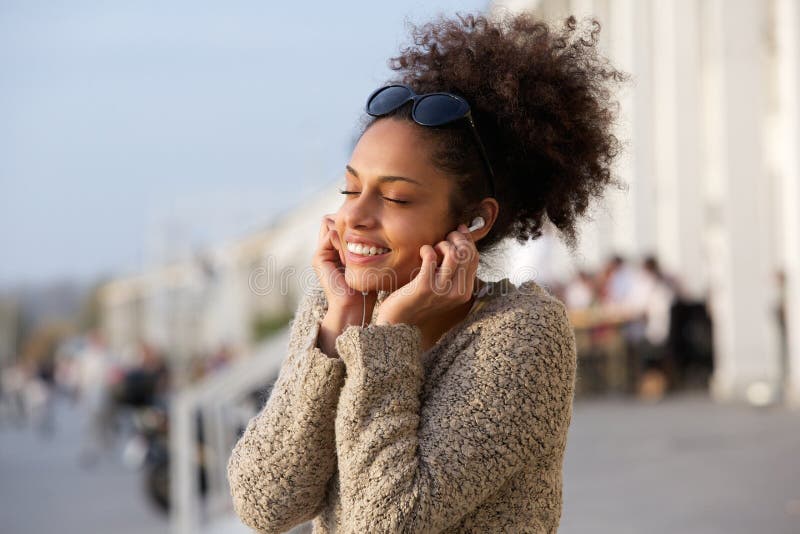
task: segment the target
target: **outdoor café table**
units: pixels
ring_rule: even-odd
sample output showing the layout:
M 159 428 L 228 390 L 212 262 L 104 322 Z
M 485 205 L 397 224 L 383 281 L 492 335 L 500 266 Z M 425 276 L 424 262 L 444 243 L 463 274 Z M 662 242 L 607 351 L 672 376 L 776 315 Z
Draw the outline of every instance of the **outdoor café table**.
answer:
M 602 360 L 602 372 L 603 386 L 606 391 L 627 392 L 633 371 L 630 367 L 628 350 L 621 328 L 628 322 L 628 318 L 620 313 L 599 307 L 569 311 L 569 317 L 575 331 L 577 351 L 579 360 L 578 372 L 580 377 L 580 360 L 599 356 Z

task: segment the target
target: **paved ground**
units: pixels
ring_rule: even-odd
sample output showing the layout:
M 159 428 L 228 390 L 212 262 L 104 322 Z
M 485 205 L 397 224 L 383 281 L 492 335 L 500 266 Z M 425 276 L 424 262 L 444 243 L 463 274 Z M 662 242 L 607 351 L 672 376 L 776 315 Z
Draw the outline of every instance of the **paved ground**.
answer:
M 635 404 L 628 401 L 583 401 L 576 404 L 565 461 L 565 482 L 561 534 L 595 533 L 638 534 L 684 533 L 769 534 L 800 533 L 800 413 L 777 409 L 756 409 L 743 406 L 718 406 L 699 393 L 675 397 L 656 405 Z
M 678 396 L 656 405 L 643 405 L 621 400 L 582 400 L 577 402 L 565 462 L 564 507 L 560 534 L 606 533 L 623 534 L 647 534 L 676 533 L 777 534 L 800 533 L 800 414 L 778 409 L 757 410 L 745 407 L 715 405 L 701 394 Z M 63 403 L 58 406 L 58 429 L 49 442 L 27 429 L 0 427 L 0 529 L 4 534 L 73 533 L 167 534 L 167 521 L 150 507 L 140 490 L 139 475 L 124 468 L 118 454 L 104 459 L 88 472 L 77 463 L 81 424 L 78 412 Z M 236 528 L 236 518 L 230 518 L 223 532 L 248 532 L 244 527 Z
M 56 404 L 56 431 L 49 440 L 26 426 L 20 428 L 4 422 L 0 429 L 0 531 L 4 534 L 106 534 L 166 534 L 169 530 L 167 519 L 150 507 L 141 490 L 139 474 L 124 467 L 119 450 L 115 450 L 88 469 L 81 466 L 78 461 L 83 421 L 78 411 L 66 402 Z

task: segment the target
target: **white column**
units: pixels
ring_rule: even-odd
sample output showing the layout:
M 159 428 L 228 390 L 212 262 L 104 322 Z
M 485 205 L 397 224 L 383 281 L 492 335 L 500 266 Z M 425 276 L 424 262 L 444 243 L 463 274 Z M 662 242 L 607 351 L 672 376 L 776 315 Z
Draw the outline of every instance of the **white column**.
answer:
M 620 196 L 626 194 L 613 187 L 608 187 L 603 199 L 597 205 L 590 222 L 593 245 L 592 252 L 597 261 L 603 263 L 613 254 L 622 254 L 628 256 L 634 251 L 628 245 L 629 234 L 623 233 L 624 223 L 618 218 L 623 214 L 618 211 L 625 203 L 620 203 Z M 588 2 L 582 0 L 576 3 L 577 14 L 594 17 L 601 25 L 601 30 L 599 34 L 598 53 L 606 57 L 610 57 L 612 40 L 613 25 L 611 15 L 613 8 L 612 0 L 595 0 Z M 613 98 L 620 96 L 615 92 Z M 626 182 L 628 177 L 622 177 Z
M 595 0 L 568 0 L 567 4 L 568 4 L 570 13 L 576 17 L 579 21 L 585 17 L 590 17 L 594 15 L 595 4 Z
M 582 269 L 593 270 L 599 269 L 605 260 L 604 249 L 601 245 L 601 234 L 598 221 L 602 216 L 602 211 L 608 207 L 594 201 L 590 206 L 587 215 L 578 225 L 579 241 L 577 267 Z M 565 4 L 566 8 L 566 14 L 575 16 L 579 24 L 586 18 L 594 16 L 595 0 L 567 0 Z
M 764 202 L 766 176 L 763 151 L 764 85 L 762 58 L 764 54 L 762 34 L 766 11 L 762 3 L 754 0 L 708 0 L 703 3 L 702 33 L 705 54 L 704 107 L 706 112 L 708 229 L 708 241 L 712 314 L 714 324 L 715 370 L 711 385 L 712 395 L 719 400 L 745 399 L 765 403 L 775 401 L 779 388 L 779 365 L 777 335 L 772 310 L 772 294 L 769 289 L 773 276 L 766 237 L 771 230 Z
M 635 154 L 633 167 L 636 183 L 629 200 L 635 204 L 637 233 L 636 242 L 639 255 L 657 250 L 656 222 L 652 208 L 657 202 L 654 175 L 654 154 L 653 131 L 654 110 L 653 99 L 653 55 L 652 16 L 653 6 L 651 0 L 635 1 L 634 25 L 635 39 L 634 50 L 636 67 L 634 71 L 634 100 L 633 129 L 634 137 L 630 142 Z
M 676 272 L 679 262 L 679 231 L 678 214 L 679 210 L 678 165 L 679 154 L 678 143 L 679 127 L 677 114 L 680 104 L 677 100 L 677 59 L 676 6 L 671 0 L 655 0 L 653 4 L 652 16 L 653 78 L 653 140 L 654 154 L 653 181 L 657 200 L 652 207 L 657 229 L 657 247 L 656 252 L 664 268 L 670 272 Z
M 494 14 L 499 11 L 508 11 L 515 12 L 532 11 L 540 9 L 543 3 L 541 0 L 494 0 L 490 5 L 488 9 L 490 13 Z
M 627 186 L 627 191 L 609 190 L 608 201 L 612 215 L 611 247 L 628 257 L 637 256 L 642 249 L 641 221 L 643 213 L 639 208 L 641 204 L 638 198 L 642 191 L 641 182 L 647 175 L 636 172 L 646 155 L 646 148 L 649 144 L 649 128 L 641 128 L 641 102 L 648 101 L 645 93 L 650 86 L 648 61 L 642 62 L 638 51 L 650 44 L 642 34 L 648 34 L 637 25 L 638 16 L 648 4 L 631 0 L 610 0 L 606 27 L 609 59 L 615 67 L 631 75 L 632 79 L 627 85 L 622 86 L 616 96 L 620 104 L 618 121 L 615 133 L 624 146 L 615 168 L 616 174 Z
M 628 187 L 624 192 L 610 186 L 603 201 L 592 207 L 591 218 L 581 228 L 582 241 L 581 252 L 586 264 L 595 268 L 604 263 L 613 252 L 638 260 L 644 253 L 656 251 L 656 227 L 653 209 L 656 201 L 653 176 L 653 80 L 652 61 L 653 45 L 651 30 L 654 24 L 651 18 L 652 7 L 650 1 L 634 0 L 571 0 L 571 12 L 580 18 L 591 15 L 597 17 L 602 26 L 600 52 L 609 58 L 615 67 L 631 75 L 631 81 L 619 87 L 614 96 L 620 105 L 616 134 L 623 144 L 623 150 L 615 165 L 615 175 Z
M 701 85 L 698 56 L 700 51 L 698 20 L 699 9 L 696 0 L 656 0 L 652 13 L 653 39 L 653 140 L 654 160 L 653 173 L 657 197 L 654 207 L 657 226 L 657 255 L 666 271 L 679 276 L 687 296 L 694 298 L 703 298 L 707 286 L 702 241 L 698 239 L 703 227 L 703 190 L 700 165 L 700 92 Z
M 659 21 L 653 19 L 654 6 L 651 0 L 611 0 L 609 4 L 609 56 L 615 66 L 631 75 L 631 81 L 619 90 L 620 113 L 617 134 L 626 146 L 617 164 L 618 177 L 628 185 L 627 192 L 609 191 L 609 202 L 613 216 L 612 247 L 628 257 L 641 258 L 644 254 L 657 252 L 657 227 L 653 207 L 657 205 L 654 156 L 654 94 L 653 29 Z
M 788 344 L 788 375 L 786 379 L 786 400 L 791 406 L 800 407 L 800 95 L 800 6 L 796 0 L 777 0 L 775 12 L 777 55 L 777 77 L 779 133 L 776 137 L 778 154 L 778 176 L 782 199 L 784 268 L 786 277 L 786 304 Z

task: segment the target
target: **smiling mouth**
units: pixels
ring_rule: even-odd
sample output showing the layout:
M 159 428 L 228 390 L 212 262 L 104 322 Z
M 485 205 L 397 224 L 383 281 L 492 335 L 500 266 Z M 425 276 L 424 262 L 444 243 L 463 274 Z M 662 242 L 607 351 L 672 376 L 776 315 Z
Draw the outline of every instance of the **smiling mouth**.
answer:
M 391 249 L 381 247 L 369 246 L 364 245 L 357 243 L 352 243 L 348 242 L 346 245 L 348 251 L 355 254 L 363 256 L 376 256 L 388 253 Z

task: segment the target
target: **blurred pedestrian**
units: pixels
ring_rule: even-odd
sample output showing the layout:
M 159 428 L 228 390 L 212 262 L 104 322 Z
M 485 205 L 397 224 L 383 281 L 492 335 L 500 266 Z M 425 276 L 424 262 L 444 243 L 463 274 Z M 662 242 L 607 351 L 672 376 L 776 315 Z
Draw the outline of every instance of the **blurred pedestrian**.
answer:
M 54 367 L 51 359 L 44 360 L 30 364 L 31 371 L 26 386 L 26 394 L 30 411 L 30 419 L 33 429 L 44 438 L 51 438 L 55 431 L 55 399 L 56 391 L 54 377 Z
M 585 310 L 595 305 L 597 300 L 597 294 L 594 279 L 590 272 L 583 270 L 579 270 L 577 274 L 569 281 L 564 290 L 564 302 L 568 309 L 573 310 Z
M 668 338 L 670 330 L 671 312 L 676 296 L 673 282 L 663 273 L 656 257 L 651 254 L 644 259 L 640 268 L 635 271 L 629 291 L 622 303 L 630 320 L 627 331 L 628 340 L 633 351 L 637 391 L 641 397 L 649 399 L 658 399 L 665 393 L 669 378 L 673 373 L 668 352 Z
M 2 395 L 0 398 L 0 420 L 5 418 L 11 421 L 11 423 L 18 427 L 23 427 L 26 421 L 26 415 L 25 390 L 26 378 L 24 370 L 20 363 L 16 363 L 4 368 L 0 377 L 2 381 Z
M 113 442 L 113 411 L 112 400 L 109 389 L 109 374 L 112 368 L 109 354 L 101 334 L 97 330 L 88 334 L 86 346 L 77 354 L 78 366 L 79 402 L 83 416 L 84 430 L 79 455 L 79 460 L 82 465 L 87 467 L 95 464 L 102 454 L 109 450 Z

